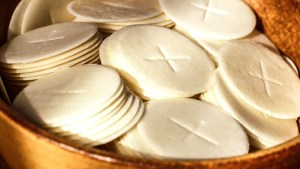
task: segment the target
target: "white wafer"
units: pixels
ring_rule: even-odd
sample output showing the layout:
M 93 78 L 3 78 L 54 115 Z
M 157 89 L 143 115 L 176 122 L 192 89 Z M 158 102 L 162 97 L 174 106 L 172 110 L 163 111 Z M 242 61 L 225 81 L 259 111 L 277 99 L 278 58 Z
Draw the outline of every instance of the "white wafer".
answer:
M 157 0 L 146 0 L 148 1 L 132 0 L 121 1 L 115 0 L 79 0 L 70 2 L 68 6 L 68 10 L 71 14 L 75 16 L 77 21 L 94 22 L 120 22 L 120 21 L 124 22 L 140 20 L 147 19 L 151 18 L 162 13 Z
M 255 140 L 254 145 L 260 148 L 267 148 L 272 147 L 285 142 L 297 136 L 298 134 L 298 127 L 295 119 L 287 120 L 279 119 L 268 116 L 256 110 L 242 101 L 239 97 L 232 93 L 220 75 L 220 72 L 218 72 L 215 77 L 214 88 L 215 94 L 216 92 L 217 99 L 223 109 L 228 112 L 247 129 L 250 136 Z
M 63 24 L 58 24 L 45 27 L 34 30 L 26 33 L 15 38 L 11 41 L 0 48 L 0 62 L 7 64 L 18 64 L 23 63 L 23 64 L 37 61 L 51 57 L 72 49 L 84 43 L 97 34 L 97 28 L 93 25 L 81 23 L 65 23 Z
M 131 95 L 127 96 L 127 94 L 124 94 L 124 97 L 126 97 L 125 103 L 121 106 L 119 110 L 109 112 L 109 116 L 111 113 L 112 117 L 111 115 L 107 120 L 106 118 L 102 118 L 102 119 L 89 124 L 84 126 L 73 128 L 66 127 L 62 126 L 62 130 L 69 131 L 69 132 L 74 135 L 69 137 L 72 138 L 85 137 L 89 138 L 93 136 L 98 135 L 103 131 L 110 127 L 118 121 L 125 116 L 126 113 L 130 108 L 134 102 L 133 96 Z M 96 115 L 90 118 L 95 119 Z M 101 114 L 102 113 L 101 111 L 97 114 Z
M 14 11 L 14 12 L 11 18 L 8 30 L 8 34 L 7 37 L 8 41 L 12 39 L 16 36 L 22 33 L 21 30 L 22 25 L 23 21 L 24 12 L 25 12 L 29 4 L 30 0 L 23 0 L 19 2 L 19 3 Z
M 35 62 L 30 64 L 31 65 L 26 64 L 26 66 L 26 67 L 30 67 L 32 68 L 22 68 L 20 67 L 16 68 L 16 65 L 11 65 L 15 67 L 15 69 L 11 68 L 1 68 L 0 71 L 4 73 L 25 73 L 43 70 L 48 68 L 57 66 L 58 65 L 66 63 L 77 58 L 81 57 L 86 54 L 92 51 L 97 49 L 98 51 L 100 44 L 100 39 L 97 40 L 99 41 L 96 41 L 86 48 L 80 48 L 83 46 L 77 47 L 77 48 L 70 51 L 68 51 L 61 55 L 57 56 L 55 56 L 55 59 L 51 58 L 40 61 Z M 66 56 L 70 54 L 70 57 Z M 56 57 L 60 57 L 61 58 L 56 58 Z M 71 52 L 69 53 L 67 54 L 67 52 Z M 23 65 L 24 67 L 25 67 L 25 65 Z M 51 60 L 53 59 L 54 61 Z M 36 66 L 39 65 L 41 66 Z
M 22 13 L 23 17 L 21 27 L 21 34 L 38 28 L 58 23 L 71 21 L 73 18 L 73 16 L 69 14 L 66 8 L 67 4 L 73 0 L 61 0 L 57 1 L 49 0 L 30 0 L 28 6 L 24 12 L 25 13 Z
M 125 116 L 116 123 L 117 125 L 112 126 L 112 130 L 111 131 L 107 131 L 107 135 L 109 135 L 105 137 L 100 139 L 100 137 L 99 135 L 91 139 L 93 140 L 97 139 L 98 140 L 91 144 L 86 145 L 89 146 L 94 146 L 98 144 L 104 144 L 109 142 L 119 137 L 124 134 L 136 125 L 144 115 L 144 105 L 142 101 L 137 97 L 134 94 L 135 98 L 135 102 L 138 102 L 140 104 L 137 106 L 135 106 L 135 103 L 133 105 L 127 113 L 126 116 Z
M 139 24 L 154 24 L 161 23 L 169 21 L 172 21 L 164 14 L 159 14 L 161 15 L 154 16 L 154 17 L 143 20 L 134 21 L 128 22 L 112 22 L 106 24 L 116 25 L 123 26 L 127 26 Z
M 60 126 L 65 126 L 80 122 L 84 120 L 90 119 L 91 118 L 97 115 L 98 116 L 99 116 L 99 112 L 103 111 L 113 104 L 113 103 L 123 95 L 126 90 L 123 84 L 120 84 L 120 85 L 117 90 L 113 95 L 113 96 L 109 98 L 106 102 L 102 104 L 99 108 L 97 106 L 95 109 L 90 111 L 91 114 L 85 117 L 77 116 L 76 117 L 70 118 L 66 121 L 59 121 L 52 124 L 47 127 L 54 128 Z M 104 112 L 103 114 L 101 114 L 102 117 L 106 115 Z
M 184 29 L 194 37 L 201 37 L 201 38 L 225 40 L 241 38 L 251 33 L 255 27 L 256 23 L 256 18 L 253 12 L 249 6 L 244 2 L 240 0 L 226 0 L 226 2 L 219 0 L 159 0 L 161 6 L 166 15 L 171 19 L 179 26 Z
M 293 61 L 288 57 L 283 55 L 282 57 L 291 67 L 299 76 L 299 72 L 297 67 Z
M 63 68 L 65 68 L 69 67 L 73 65 L 75 65 L 83 61 L 87 61 L 94 57 L 94 56 L 98 56 L 99 58 L 98 49 L 93 49 L 95 50 L 91 51 L 90 52 L 85 54 L 80 57 L 76 58 L 72 60 L 70 60 L 66 63 L 65 63 L 51 67 L 47 69 L 32 72 L 24 73 L 3 73 L 3 76 L 8 77 L 6 76 L 14 78 L 15 77 L 19 78 L 19 77 L 23 78 L 24 77 L 33 77 L 40 76 L 54 72 Z
M 118 98 L 106 108 L 95 115 L 83 120 L 69 124 L 60 126 L 61 127 L 51 129 L 51 131 L 65 135 L 73 135 L 71 134 L 77 131 L 75 130 L 85 130 L 86 128 L 90 128 L 90 126 L 94 126 L 95 123 L 101 123 L 115 115 L 124 105 L 125 103 L 128 99 L 126 95 L 125 96 L 126 90 L 124 87 L 124 94 L 121 94 L 119 98 Z M 71 133 L 67 132 L 69 131 L 73 132 Z
M 0 67 L 6 69 L 32 69 L 42 67 L 47 67 L 49 63 L 50 65 L 53 64 L 58 63 L 62 60 L 70 57 L 77 54 L 92 47 L 93 47 L 94 44 L 102 40 L 102 37 L 97 33 L 91 38 L 82 44 L 70 50 L 64 52 L 60 54 L 52 56 L 48 58 L 33 62 L 24 64 L 25 63 L 15 63 L 11 64 L 3 63 L 0 62 Z
M 221 75 L 225 82 L 235 94 L 248 104 L 257 110 L 269 116 L 284 119 L 294 119 L 300 116 L 300 107 L 299 103 L 300 97 L 300 81 L 297 75 L 294 71 L 279 55 L 260 45 L 248 42 L 230 42 L 222 47 L 220 54 L 219 65 Z
M 222 48 L 222 46 L 231 41 L 219 40 L 213 40 L 197 38 L 195 40 L 209 52 L 213 58 L 215 62 L 218 62 L 220 49 Z M 280 54 L 279 50 L 277 48 L 271 40 L 262 33 L 256 30 L 255 29 L 252 33 L 247 36 L 236 40 L 255 42 L 262 45 L 279 54 Z
M 163 98 L 174 97 L 189 97 L 195 95 L 204 91 L 211 87 L 211 81 L 215 68 L 213 63 L 208 57 L 203 50 L 191 41 L 183 36 L 175 32 L 165 28 L 153 26 L 139 25 L 141 26 L 130 26 L 116 32 L 102 43 L 100 47 L 100 59 L 103 64 L 107 64 L 117 68 L 122 76 L 128 81 L 139 86 L 148 92 L 162 93 Z
M 83 65 L 85 66 L 72 67 L 52 74 L 33 83 L 22 91 L 17 97 L 13 103 L 13 107 L 20 111 L 25 116 L 31 120 L 43 126 L 47 126 L 57 122 L 67 121 L 71 118 L 75 117 L 80 118 L 91 116 L 91 113 L 97 113 L 89 111 L 97 109 L 100 110 L 107 105 L 105 102 L 114 96 L 118 90 L 121 84 L 121 80 L 117 72 L 107 67 L 92 65 Z
M 190 159 L 212 158 L 227 157 L 245 154 L 248 152 L 249 148 L 248 138 L 239 124 L 233 119 L 221 110 L 209 104 L 199 101 L 191 99 L 168 99 L 170 100 L 152 101 L 146 103 L 146 111 L 144 116 L 141 121 L 137 125 L 135 129 L 135 139 L 143 138 L 143 142 L 142 145 L 136 145 L 138 153 L 144 153 L 149 155 L 153 154 L 161 158 Z M 139 149 L 146 145 L 147 145 L 147 149 Z M 142 142 L 132 142 L 138 144 Z
M 123 136 L 116 140 L 112 143 L 114 146 L 115 150 L 124 155 L 127 155 L 137 157 L 151 158 L 155 158 L 159 159 L 159 158 L 147 144 L 144 139 L 143 137 L 135 137 L 139 135 L 137 128 L 138 127 L 135 127 L 132 129 Z

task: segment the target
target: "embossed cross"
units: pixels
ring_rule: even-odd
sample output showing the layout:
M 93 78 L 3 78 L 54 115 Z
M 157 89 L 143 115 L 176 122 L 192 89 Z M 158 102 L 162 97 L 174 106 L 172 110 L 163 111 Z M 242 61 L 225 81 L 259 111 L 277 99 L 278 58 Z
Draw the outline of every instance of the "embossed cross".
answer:
M 51 32 L 47 37 L 47 38 L 42 39 L 38 40 L 33 40 L 28 42 L 29 44 L 42 43 L 52 41 L 60 40 L 65 38 L 66 37 L 62 36 L 55 37 L 56 32 L 55 30 Z
M 208 0 L 207 3 L 207 5 L 198 4 L 192 3 L 190 3 L 190 5 L 199 9 L 205 12 L 204 13 L 202 20 L 205 21 L 206 21 L 207 17 L 207 13 L 211 12 L 212 13 L 222 16 L 223 16 L 226 14 L 220 10 L 209 7 L 211 6 L 211 1 L 213 0 Z
M 263 63 L 263 62 L 260 61 L 260 74 L 258 75 L 254 74 L 249 72 L 249 74 L 253 77 L 257 78 L 263 81 L 264 87 L 265 90 L 267 95 L 270 97 L 271 95 L 271 90 L 270 86 L 271 84 L 276 85 L 277 85 L 281 86 L 282 84 L 281 82 L 276 80 L 277 79 L 272 79 L 266 74 L 265 67 Z
M 178 72 L 178 71 L 175 64 L 172 62 L 170 61 L 179 60 L 187 60 L 191 58 L 186 56 L 175 57 L 170 55 L 166 49 L 162 45 L 158 45 L 158 49 L 161 54 L 161 57 L 149 58 L 145 58 L 145 60 L 152 61 L 165 61 L 173 72 Z
M 186 126 L 186 122 L 180 122 L 179 120 L 172 118 L 168 119 L 173 123 L 180 127 L 181 128 L 182 128 L 190 133 L 187 137 L 185 137 L 183 141 L 185 142 L 187 140 L 192 136 L 195 136 L 206 141 L 211 144 L 216 145 L 218 145 L 218 142 L 213 138 L 202 133 L 201 133 L 200 129 L 202 128 L 204 123 L 202 123 L 197 127 L 194 129 L 190 127 L 187 124 Z

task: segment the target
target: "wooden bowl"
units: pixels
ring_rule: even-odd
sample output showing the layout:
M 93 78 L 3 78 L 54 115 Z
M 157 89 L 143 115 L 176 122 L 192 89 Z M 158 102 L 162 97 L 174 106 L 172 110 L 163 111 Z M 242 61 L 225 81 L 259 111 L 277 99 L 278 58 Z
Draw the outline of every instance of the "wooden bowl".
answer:
M 288 142 L 270 149 L 254 152 L 247 155 L 237 157 L 211 160 L 189 160 L 175 161 L 149 160 L 127 157 L 97 149 L 81 147 L 73 143 L 67 141 L 49 133 L 22 117 L 7 104 L 0 99 L 0 152 L 9 165 L 13 169 L 53 169 L 57 168 L 62 169 L 111 169 L 115 168 L 124 169 L 135 169 L 139 168 L 144 169 L 208 169 L 253 169 L 270 168 L 274 169 L 291 168 L 300 169 L 300 136 Z M 17 3 L 17 0 L 1 0 L 0 5 L 0 35 L 2 44 L 4 43 L 5 35 L 10 16 Z

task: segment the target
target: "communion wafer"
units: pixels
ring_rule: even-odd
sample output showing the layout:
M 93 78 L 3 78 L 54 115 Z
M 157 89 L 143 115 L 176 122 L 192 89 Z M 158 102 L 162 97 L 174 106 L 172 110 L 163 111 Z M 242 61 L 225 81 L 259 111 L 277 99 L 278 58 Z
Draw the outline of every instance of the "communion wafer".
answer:
M 138 24 L 156 24 L 166 22 L 172 21 L 164 14 L 162 14 L 149 18 L 142 20 L 127 22 L 110 22 L 105 24 L 115 25 L 124 26 L 128 26 Z
M 98 26 L 100 30 L 104 30 L 105 31 L 106 29 L 106 32 L 113 32 L 120 29 L 125 28 L 123 27 L 127 26 L 126 24 L 125 26 L 123 25 L 104 24 L 97 24 L 97 26 Z M 172 21 L 168 20 L 167 21 L 156 23 L 146 23 L 144 24 L 149 24 L 157 26 L 167 27 L 171 27 L 168 25 L 172 25 L 173 27 L 174 23 Z M 129 25 L 138 25 L 136 24 L 128 24 L 129 27 Z
M 25 11 L 22 13 L 23 17 L 21 26 L 21 30 L 20 32 L 21 34 L 35 29 L 53 24 L 64 22 L 67 22 L 72 20 L 73 16 L 69 14 L 66 8 L 66 5 L 72 0 L 62 0 L 58 1 L 48 0 L 30 0 L 30 1 Z
M 85 21 L 94 22 L 106 22 L 127 21 L 133 21 L 147 19 L 153 17 L 162 13 L 157 0 L 139 1 L 141 0 L 128 0 L 124 1 L 112 0 L 79 0 L 77 1 L 73 1 L 69 3 L 68 8 L 70 13 L 78 18 L 84 18 Z
M 173 97 L 176 95 L 178 97 L 187 97 L 195 95 L 204 91 L 210 87 L 213 74 L 215 68 L 213 63 L 202 49 L 188 39 L 178 33 L 165 28 L 154 26 L 138 25 L 140 26 L 130 26 L 116 32 L 105 40 L 100 47 L 100 59 L 102 63 L 110 65 L 118 69 L 119 71 L 126 80 L 150 92 L 155 91 L 156 93 L 161 92 L 164 94 L 164 98 Z M 142 86 L 148 86 L 145 88 Z
M 5 77 L 6 79 L 14 81 L 34 81 L 44 76 L 42 75 L 43 76 L 33 77 L 19 78 L 18 78 Z
M 83 120 L 79 121 L 75 121 L 72 123 L 61 125 L 60 127 L 56 128 L 51 128 L 51 131 L 59 133 L 62 133 L 69 134 L 65 132 L 67 131 L 71 131 L 73 133 L 77 130 L 81 130 L 84 128 L 88 128 L 92 125 L 96 123 L 101 123 L 108 119 L 112 117 L 122 108 L 129 98 L 129 96 L 125 96 L 129 93 L 126 93 L 126 89 L 124 87 L 122 94 L 117 98 L 108 106 L 104 109 L 95 115 Z M 68 121 L 69 122 L 72 120 Z
M 114 67 L 118 69 L 120 73 L 126 80 L 126 84 L 135 92 L 141 97 L 144 99 L 148 100 L 155 99 L 159 99 L 173 97 L 178 97 L 178 93 L 168 91 L 168 89 L 162 90 L 158 90 L 158 88 L 157 87 L 149 86 L 149 84 L 145 82 L 137 80 L 133 77 L 132 76 L 129 71 L 126 71 L 122 70 L 123 62 L 120 62 L 120 59 L 117 59 L 114 61 L 109 60 L 114 58 L 113 57 L 109 57 L 109 54 L 112 54 L 110 45 L 112 40 L 108 38 L 101 44 L 101 48 L 106 50 L 100 50 L 100 55 L 102 63 L 102 64 L 109 65 L 114 65 Z M 204 83 L 206 83 L 205 80 Z
M 93 126 L 83 132 L 79 127 L 77 130 L 73 130 L 75 135 L 74 136 L 75 139 L 79 137 L 87 138 L 91 139 L 93 137 L 98 137 L 106 131 L 112 130 L 113 129 L 112 126 L 115 127 L 112 125 L 126 116 L 128 111 L 134 106 L 137 107 L 139 106 L 139 102 L 131 95 L 132 96 L 129 96 L 125 103 L 117 113 L 108 120 L 105 121 L 101 123 L 95 122 L 97 123 L 90 125 Z
M 13 78 L 14 77 L 32 77 L 39 76 L 51 73 L 63 68 L 69 67 L 73 65 L 79 64 L 82 62 L 87 62 L 98 56 L 99 59 L 98 49 L 94 49 L 94 50 L 79 57 L 72 60 L 70 60 L 66 63 L 65 63 L 51 67 L 50 67 L 47 69 L 45 69 L 37 71 L 32 72 L 18 73 L 1 73 L 5 76 L 8 76 Z
M 97 108 L 92 111 L 91 109 L 91 112 L 94 112 L 90 115 L 85 117 L 77 116 L 70 118 L 66 121 L 67 120 L 61 121 L 56 122 L 46 127 L 54 128 L 64 126 L 66 126 L 78 123 L 84 120 L 87 120 L 96 116 L 100 116 L 99 115 L 99 111 L 100 112 L 104 111 L 114 103 L 126 93 L 126 89 L 125 89 L 124 85 L 121 84 L 117 90 L 112 97 L 107 100 L 103 105 L 103 106 L 99 107 L 102 109 L 99 109 L 96 107 Z M 105 112 L 102 114 L 100 114 L 102 117 L 106 115 Z M 109 113 L 108 111 L 107 113 Z
M 118 139 L 112 142 L 110 145 L 112 145 L 115 152 L 116 151 L 120 153 L 120 154 L 132 156 L 137 157 L 151 158 L 155 158 L 159 159 L 159 158 L 147 144 L 144 139 L 144 138 L 137 139 L 138 133 L 137 127 L 135 127 L 128 132 Z
M 200 37 L 210 39 L 215 39 L 224 40 L 235 39 L 243 37 L 251 33 L 254 28 L 256 24 L 256 19 L 254 14 L 250 7 L 246 5 L 243 1 L 237 0 L 229 0 L 225 3 L 221 0 L 184 0 L 186 1 L 178 0 L 159 0 L 161 6 L 166 15 L 171 19 L 178 25 L 184 29 L 194 37 Z
M 100 44 L 102 38 L 98 31 L 97 27 L 93 25 L 84 23 L 62 23 L 41 28 L 22 34 L 10 41 L 0 48 L 0 71 L 4 80 L 9 82 L 5 84 L 7 88 L 11 88 L 16 85 L 25 87 L 21 81 L 36 80 L 44 76 L 59 70 L 73 66 L 92 63 L 99 63 L 98 50 L 96 50 Z M 16 81 L 20 82 L 19 84 L 15 83 L 13 84 L 9 81 Z M 14 99 L 15 94 L 11 94 L 11 99 Z M 14 93 L 20 91 L 13 89 Z
M 99 27 L 99 31 L 106 37 L 118 30 L 130 25 L 135 25 L 146 24 L 166 27 L 168 28 L 174 26 L 174 22 L 167 17 L 162 11 L 159 5 L 158 0 L 145 1 L 131 0 L 124 1 L 108 0 L 94 1 L 96 0 L 84 0 L 80 1 L 73 1 L 68 5 L 68 9 L 75 17 L 74 22 L 90 22 L 94 23 Z
M 41 75 L 43 77 L 48 75 L 56 71 L 67 68 L 73 66 L 77 66 L 85 64 L 94 64 L 99 63 L 99 58 L 98 53 L 91 58 L 85 59 L 85 60 L 73 63 L 66 64 L 65 66 L 59 67 L 54 69 L 54 71 L 52 68 L 52 72 L 49 72 L 45 74 Z M 27 83 L 29 82 L 22 83 L 22 81 L 20 82 L 15 83 L 11 83 L 10 81 L 6 79 L 4 82 L 5 82 L 7 89 L 11 89 L 13 86 L 13 88 L 18 87 L 18 89 L 17 90 L 13 89 L 15 91 L 20 91 L 32 82 Z M 36 78 L 35 76 L 36 80 L 40 78 L 42 77 L 40 77 Z M 6 75 L 5 78 L 7 78 Z M 12 98 L 14 98 L 13 96 Z
M 134 98 L 132 103 L 128 106 L 130 107 L 124 105 L 124 110 L 123 107 L 120 111 L 120 113 L 125 113 L 121 118 L 105 128 L 102 128 L 99 124 L 100 130 L 96 128 L 91 131 L 89 131 L 86 133 L 81 135 L 82 138 L 78 138 L 77 134 L 74 139 L 82 144 L 83 144 L 89 147 L 92 147 L 96 145 L 103 144 L 107 143 L 119 137 L 124 134 L 129 130 L 135 125 L 137 124 L 144 113 L 144 106 L 140 99 L 133 95 Z M 111 118 L 112 122 L 113 121 L 117 119 Z
M 46 59 L 32 63 L 24 65 L 25 64 L 19 64 L 9 65 L 13 67 L 8 67 L 7 65 L 3 65 L 1 66 L 5 66 L 0 69 L 1 72 L 6 73 L 25 73 L 43 70 L 52 67 L 54 67 L 61 64 L 66 63 L 70 61 L 83 56 L 92 51 L 97 49 L 98 50 L 101 40 L 98 38 L 96 41 L 92 40 L 92 45 L 88 44 L 91 46 L 86 46 L 86 42 L 84 45 L 80 45 L 80 47 L 75 47 L 77 48 L 70 51 L 65 52 L 61 55 L 55 56 L 55 60 L 53 57 L 48 59 Z
M 157 99 L 169 97 L 177 97 L 176 94 L 172 95 L 172 94 L 155 90 L 151 90 L 151 86 L 150 88 L 146 86 L 142 86 L 142 89 L 141 87 L 134 84 L 128 81 L 126 81 L 127 86 L 134 92 L 138 94 L 140 97 L 146 100 Z
M 99 62 L 99 55 L 97 54 L 95 54 L 90 57 L 86 59 L 82 60 L 78 62 L 71 63 L 65 64 L 65 66 L 60 67 L 59 65 L 58 68 L 54 68 L 53 71 L 51 71 L 47 73 L 41 75 L 31 76 L 24 76 L 26 77 L 15 75 L 17 76 L 5 76 L 7 75 L 3 74 L 3 77 L 5 77 L 5 81 L 15 81 L 16 83 L 20 82 L 20 83 L 24 82 L 25 83 L 30 81 L 31 82 L 35 81 L 36 80 L 52 73 L 56 71 L 62 70 L 62 69 L 74 66 L 77 66 L 85 64 L 98 64 Z
M 219 52 L 223 45 L 231 41 L 219 40 L 206 39 L 198 38 L 194 39 L 209 52 L 216 62 L 218 62 L 219 56 Z M 255 42 L 260 44 L 279 54 L 280 54 L 279 50 L 277 48 L 268 38 L 262 33 L 256 30 L 253 31 L 253 32 L 245 37 L 238 39 L 235 40 L 246 41 Z
M 95 43 L 97 43 L 102 40 L 102 38 L 97 32 L 93 37 L 84 42 L 84 43 L 79 45 L 72 49 L 65 51 L 64 52 L 57 55 L 50 56 L 46 59 L 44 59 L 32 62 L 26 63 L 27 64 L 21 63 L 15 63 L 11 64 L 7 63 L 1 63 L 0 61 L 0 67 L 4 69 L 14 69 L 12 70 L 21 69 L 34 69 L 40 67 L 49 67 L 48 65 L 54 64 L 58 62 L 58 63 L 62 60 L 81 53 L 83 51 L 88 50 L 94 47 Z
M 219 63 L 220 72 L 225 82 L 235 94 L 243 100 L 247 104 L 269 116 L 284 119 L 294 119 L 300 116 L 300 107 L 299 103 L 300 97 L 300 81 L 297 75 L 294 71 L 279 55 L 260 45 L 249 42 L 231 42 L 221 47 Z
M 122 100 L 126 101 L 115 110 L 117 111 L 112 110 L 108 110 L 106 116 L 101 115 L 107 112 L 105 111 L 99 111 L 99 113 L 98 114 L 93 116 L 88 119 L 83 120 L 78 123 L 75 123 L 72 127 L 66 126 L 61 126 L 60 128 L 65 131 L 69 131 L 71 134 L 75 136 L 76 139 L 77 135 L 85 137 L 97 134 L 97 135 L 102 131 L 111 126 L 117 121 L 121 119 L 126 113 L 132 105 L 134 101 L 133 96 L 126 93 L 126 94 L 123 95 L 124 97 L 119 99 Z M 89 123 L 83 126 L 80 125 L 80 122 L 86 122 L 84 121 L 89 121 Z M 97 117 L 98 115 L 102 116 L 101 119 Z M 111 106 L 107 107 L 110 108 L 110 107 Z M 77 124 L 76 128 L 75 126 Z M 96 119 L 98 118 L 99 120 Z
M 152 154 L 159 157 L 168 159 L 172 158 L 179 159 L 193 159 L 227 157 L 245 154 L 249 151 L 249 145 L 247 136 L 241 127 L 236 121 L 221 110 L 209 104 L 196 100 L 179 98 L 177 99 L 172 99 L 156 101 L 149 101 L 146 105 L 146 109 L 145 114 L 134 130 L 137 130 L 134 135 L 135 139 L 143 138 L 143 142 L 134 142 L 132 143 L 142 144 L 133 147 L 141 148 L 147 144 L 147 149 L 141 149 L 139 153 Z
M 282 58 L 287 62 L 290 67 L 291 65 L 291 67 L 295 72 L 296 73 L 299 75 L 299 72 L 297 67 L 295 63 L 288 57 L 284 55 L 282 55 Z
M 84 117 L 91 116 L 91 113 L 97 113 L 93 111 L 89 111 L 98 108 L 98 110 L 105 106 L 105 102 L 111 98 L 118 90 L 121 84 L 121 80 L 117 72 L 109 68 L 95 65 L 84 65 L 63 70 L 52 74 L 33 83 L 26 88 L 18 95 L 13 104 L 13 107 L 20 111 L 25 116 L 35 122 L 44 126 L 57 122 L 67 120 L 73 117 Z
M 220 74 L 221 73 L 217 71 L 215 78 L 214 86 L 213 88 L 215 92 L 217 97 L 216 97 L 222 108 L 229 113 L 247 129 L 249 134 L 255 141 L 254 145 L 259 146 L 259 148 L 267 148 L 275 146 L 291 139 L 298 135 L 298 127 L 295 119 L 286 120 L 284 119 L 279 119 L 269 116 L 265 115 L 264 112 L 261 112 L 255 109 L 246 103 L 233 93 L 230 89 L 225 83 Z
M 100 139 L 99 139 L 99 135 L 92 139 L 97 139 L 98 141 L 93 142 L 92 144 L 88 144 L 88 146 L 94 146 L 98 144 L 102 144 L 110 142 L 119 137 L 127 132 L 137 124 L 143 116 L 144 114 L 144 103 L 136 96 L 135 96 L 137 101 L 139 102 L 139 106 L 137 107 L 134 106 L 127 112 L 126 117 L 122 118 L 119 122 L 118 120 L 118 125 L 115 125 L 114 130 L 107 133 L 108 135 L 107 137 Z
M 24 13 L 26 10 L 30 1 L 31 0 L 24 0 L 20 1 L 16 8 L 17 9 L 15 9 L 9 24 L 7 36 L 7 39 L 10 40 L 16 36 L 22 33 L 21 31 L 21 27 L 22 27 Z
M 93 25 L 81 23 L 66 23 L 62 24 L 57 24 L 37 29 L 24 34 L 17 37 L 0 48 L 0 62 L 7 64 L 29 63 L 44 59 L 60 54 L 64 52 L 72 49 L 82 44 L 88 40 L 96 34 L 97 34 L 97 28 Z
M 117 72 L 111 68 L 98 65 L 84 65 L 70 68 L 51 74 L 34 82 L 27 87 L 18 95 L 13 104 L 14 107 L 31 120 L 43 126 L 47 130 L 78 144 L 90 146 L 95 146 L 109 142 L 121 136 L 136 124 L 143 115 L 144 109 L 142 101 L 136 96 L 131 94 L 123 84 Z

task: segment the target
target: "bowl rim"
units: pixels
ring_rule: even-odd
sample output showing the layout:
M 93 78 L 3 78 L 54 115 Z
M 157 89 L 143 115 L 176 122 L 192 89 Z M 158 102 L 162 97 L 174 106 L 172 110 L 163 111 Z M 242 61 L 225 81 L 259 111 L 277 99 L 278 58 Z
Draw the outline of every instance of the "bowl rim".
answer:
M 49 143 L 55 146 L 70 152 L 82 155 L 86 157 L 94 159 L 100 162 L 106 163 L 115 164 L 119 166 L 132 166 L 136 167 L 155 166 L 169 167 L 175 165 L 180 168 L 180 166 L 188 167 L 189 164 L 191 167 L 200 166 L 209 166 L 219 164 L 219 165 L 231 163 L 235 163 L 238 161 L 244 162 L 270 156 L 273 154 L 279 153 L 287 148 L 300 147 L 300 135 L 286 142 L 276 146 L 268 149 L 260 150 L 244 155 L 232 157 L 209 159 L 185 160 L 180 160 L 176 159 L 172 160 L 146 159 L 128 156 L 123 155 L 99 149 L 94 148 L 90 148 L 78 145 L 77 144 L 67 140 L 47 131 L 41 127 L 25 118 L 10 106 L 1 99 L 0 100 L 0 113 L 7 117 L 11 122 L 18 125 L 32 134 L 37 136 L 37 138 Z

